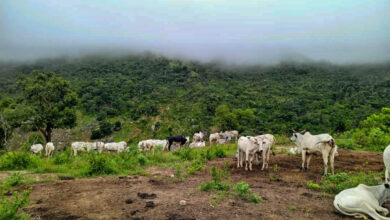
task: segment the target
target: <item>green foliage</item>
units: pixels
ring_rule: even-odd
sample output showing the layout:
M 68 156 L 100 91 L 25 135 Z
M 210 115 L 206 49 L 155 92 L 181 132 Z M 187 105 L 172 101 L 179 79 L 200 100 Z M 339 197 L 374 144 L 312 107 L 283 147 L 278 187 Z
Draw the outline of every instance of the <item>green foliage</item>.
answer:
M 1 192 L 0 209 L 0 219 L 3 220 L 20 220 L 29 219 L 29 215 L 20 212 L 19 210 L 20 210 L 29 204 L 29 202 L 28 198 L 30 194 L 30 190 L 26 190 L 19 194 L 16 192 L 13 193 L 13 197 L 12 199 L 5 197 Z
M 296 206 L 290 206 L 290 208 L 289 209 L 293 211 L 296 211 L 297 207 L 296 209 Z
M 381 181 L 380 175 L 372 173 L 368 173 L 368 174 L 361 172 L 357 174 L 353 175 L 342 172 L 343 173 L 338 173 L 334 175 L 330 175 L 325 178 L 321 181 L 322 183 L 322 188 L 327 192 L 332 194 L 336 194 L 342 191 L 342 190 L 355 187 L 360 184 L 371 185 L 369 186 L 376 185 Z
M 32 153 L 26 152 L 8 152 L 0 156 L 0 170 L 21 170 L 29 168 L 33 168 L 38 166 L 38 160 L 37 156 L 30 154 Z
M 137 160 L 139 164 L 143 166 L 144 165 L 146 165 L 148 161 L 146 157 L 142 154 L 138 154 L 140 155 L 137 155 Z
M 312 189 L 317 190 L 321 189 L 321 186 L 317 184 L 312 182 L 313 181 L 308 181 L 306 184 L 308 188 Z
M 34 144 L 40 144 L 44 145 L 45 143 L 45 141 L 42 135 L 38 133 L 31 133 L 33 134 L 29 135 L 27 142 L 29 146 L 30 146 Z
M 338 144 L 342 147 L 349 149 L 363 149 L 375 151 L 382 152 L 385 148 L 390 142 L 390 108 L 382 108 L 381 113 L 371 115 L 364 120 L 360 123 L 360 127 L 346 132 L 339 137 L 343 140 Z
M 254 195 L 253 193 L 249 195 L 248 200 L 250 202 L 254 203 L 258 203 L 262 201 L 262 200 L 261 196 L 259 196 L 255 194 Z
M 25 207 L 29 203 L 28 199 L 29 193 L 30 195 L 30 190 L 26 190 L 21 193 L 13 192 L 12 194 L 12 198 L 9 198 L 4 195 L 4 191 L 8 190 L 12 187 L 16 186 L 22 183 L 25 179 L 23 175 L 19 173 L 14 173 L 13 175 L 5 180 L 0 187 L 0 220 L 28 219 L 29 215 L 20 212 L 21 209 Z
M 237 194 L 238 196 L 238 197 L 242 198 L 246 198 L 251 194 L 251 190 L 250 186 L 246 183 L 241 181 L 241 182 L 238 183 L 233 186 L 233 188 Z
M 86 173 L 87 176 L 107 175 L 119 173 L 116 169 L 115 162 L 115 161 L 110 158 L 111 157 L 105 154 L 101 154 L 91 153 L 89 156 L 88 161 L 88 165 Z
M 72 162 L 73 158 L 71 150 L 71 148 L 66 148 L 64 152 L 62 153 L 55 153 L 53 156 L 53 164 L 58 165 L 64 164 L 68 164 Z
M 208 182 L 202 182 L 199 187 L 200 190 L 209 192 L 210 191 L 214 191 L 219 192 L 228 191 L 230 188 L 229 184 L 226 183 L 222 181 L 222 177 L 223 171 L 219 169 L 214 166 L 212 166 L 210 170 L 211 175 L 213 180 Z
M 112 134 L 113 130 L 113 126 L 109 121 L 105 120 L 99 122 L 99 129 L 97 130 L 92 131 L 91 139 L 97 139 L 102 138 L 108 135 Z
M 39 129 L 39 130 L 44 136 L 47 142 L 51 140 L 51 133 L 54 128 L 73 128 L 76 124 L 76 114 L 74 108 L 77 104 L 77 94 L 72 91 L 70 83 L 62 78 L 56 76 L 53 72 L 45 73 L 33 70 L 31 78 L 21 77 L 18 82 L 22 89 L 24 99 L 27 105 L 30 107 L 30 111 L 27 117 L 31 122 L 33 126 Z

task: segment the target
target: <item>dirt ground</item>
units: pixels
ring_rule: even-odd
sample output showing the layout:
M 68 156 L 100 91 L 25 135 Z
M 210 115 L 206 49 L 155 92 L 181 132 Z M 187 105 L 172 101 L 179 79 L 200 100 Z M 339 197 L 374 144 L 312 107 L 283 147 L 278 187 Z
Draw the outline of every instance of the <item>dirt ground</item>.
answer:
M 207 168 L 179 182 L 170 180 L 168 177 L 173 174 L 173 170 L 153 167 L 148 171 L 152 173 L 149 177 L 143 176 L 111 177 L 90 178 L 71 180 L 59 180 L 31 185 L 33 189 L 30 196 L 31 204 L 24 210 L 35 219 L 167 219 L 173 220 L 196 219 L 306 219 L 352 219 L 337 214 L 333 206 L 333 197 L 318 191 L 311 190 L 306 187 L 307 180 L 319 183 L 323 171 L 322 160 L 320 156 L 313 157 L 310 172 L 299 172 L 301 156 L 291 156 L 284 154 L 278 154 L 270 157 L 270 167 L 268 171 L 262 171 L 257 167 L 251 172 L 236 168 L 236 163 L 232 157 L 212 160 L 207 164 Z M 223 168 L 224 162 L 230 160 L 229 167 L 231 183 L 242 181 L 248 182 L 255 193 L 262 197 L 262 202 L 255 204 L 232 198 L 221 199 L 215 207 L 210 204 L 215 194 L 199 191 L 198 187 L 200 183 L 211 179 L 208 168 L 213 165 Z M 370 171 L 379 172 L 384 169 L 381 154 L 369 152 L 347 151 L 341 149 L 335 163 L 336 172 L 347 171 Z M 272 181 L 270 176 L 278 175 L 280 180 Z M 180 200 L 186 200 L 186 205 L 179 205 Z M 276 173 L 273 168 L 276 163 L 279 167 Z M 290 206 L 295 206 L 297 210 L 291 210 Z

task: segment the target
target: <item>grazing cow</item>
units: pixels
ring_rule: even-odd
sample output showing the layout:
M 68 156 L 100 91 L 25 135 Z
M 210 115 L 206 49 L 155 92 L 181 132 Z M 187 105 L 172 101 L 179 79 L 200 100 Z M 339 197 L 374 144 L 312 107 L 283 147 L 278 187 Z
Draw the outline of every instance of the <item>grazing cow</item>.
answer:
M 249 170 L 252 170 L 252 161 L 254 156 L 257 151 L 260 151 L 260 145 L 255 137 L 249 137 L 251 136 L 245 137 L 243 136 L 239 138 L 238 143 L 238 155 L 237 166 L 238 168 L 243 166 L 242 164 L 244 155 L 245 153 L 245 162 L 246 162 L 245 166 L 245 170 L 248 170 L 248 162 L 249 164 Z
M 115 142 L 109 143 L 105 143 L 104 148 L 105 150 L 110 151 L 116 151 L 117 153 L 121 153 L 121 152 L 126 150 L 128 149 L 127 144 L 126 142 L 122 141 L 120 142 Z
M 234 139 L 235 141 L 236 142 L 237 142 L 239 133 L 238 132 L 237 130 L 232 130 L 230 131 L 225 131 L 225 134 L 228 134 L 230 137 L 230 139 Z
M 195 133 L 193 136 L 193 142 L 198 142 L 203 141 L 204 135 L 204 134 L 201 130 L 199 133 Z
M 385 181 L 388 182 L 389 180 L 390 164 L 390 145 L 386 147 L 383 154 L 383 158 L 386 170 L 385 173 Z
M 198 142 L 192 142 L 189 146 L 190 148 L 199 147 L 197 148 L 201 147 L 205 147 L 205 143 L 207 142 L 204 141 L 200 141 Z
M 102 142 L 72 142 L 71 147 L 73 154 L 73 155 L 77 155 L 77 152 L 88 152 L 92 150 L 98 150 L 100 154 L 103 151 L 104 147 L 104 143 Z
M 390 186 L 387 182 L 376 186 L 368 186 L 360 183 L 357 187 L 348 189 L 342 191 L 336 195 L 333 203 L 335 208 L 341 213 L 345 215 L 350 216 L 357 218 L 362 218 L 367 219 L 367 216 L 369 216 L 376 220 L 389 220 L 390 218 L 385 217 L 389 212 L 387 208 L 381 207 L 383 203 L 390 200 Z M 383 214 L 384 216 L 378 214 L 378 212 Z
M 167 140 L 160 140 L 154 139 L 150 139 L 148 140 L 140 141 L 138 144 L 139 149 L 142 151 L 150 151 L 154 149 L 154 147 L 159 146 L 159 145 L 163 147 L 163 149 L 166 149 L 168 142 Z
M 55 149 L 54 144 L 52 142 L 48 142 L 45 147 L 45 155 L 48 156 L 52 157 L 53 154 Z
M 296 142 L 297 146 L 301 151 L 302 155 L 302 163 L 301 170 L 305 170 L 307 171 L 309 168 L 310 161 L 312 154 L 321 153 L 323 158 L 324 166 L 324 176 L 327 176 L 328 158 L 329 158 L 331 169 L 332 174 L 334 174 L 334 162 L 335 152 L 337 152 L 337 147 L 333 138 L 333 137 L 328 134 L 312 135 L 308 132 L 302 134 L 298 132 L 294 132 L 290 139 L 292 142 Z M 304 166 L 306 160 L 307 165 L 306 169 Z M 308 155 L 307 162 L 306 159 L 306 155 Z
M 185 144 L 189 143 L 189 137 L 186 137 L 182 135 L 178 136 L 171 136 L 167 138 L 169 144 L 168 145 L 168 151 L 172 150 L 171 149 L 171 146 L 173 142 L 177 142 L 180 143 L 180 147 Z
M 41 144 L 35 144 L 30 147 L 30 151 L 35 154 L 36 154 L 40 153 L 43 149 L 43 145 Z
M 228 140 L 226 139 L 218 139 L 217 142 L 217 144 L 224 144 L 228 143 Z
M 220 134 L 218 133 L 214 133 L 210 134 L 209 138 L 210 146 L 211 146 L 213 142 L 217 142 L 218 140 L 219 138 L 220 140 Z

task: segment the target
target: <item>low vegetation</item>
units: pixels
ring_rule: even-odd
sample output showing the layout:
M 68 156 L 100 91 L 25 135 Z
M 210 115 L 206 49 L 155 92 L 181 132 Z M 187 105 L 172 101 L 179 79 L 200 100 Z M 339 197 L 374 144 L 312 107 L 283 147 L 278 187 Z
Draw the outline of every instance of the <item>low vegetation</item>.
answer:
M 100 154 L 96 152 L 81 153 L 76 156 L 72 155 L 70 149 L 60 153 L 55 153 L 52 158 L 48 158 L 41 155 L 34 155 L 28 152 L 8 152 L 0 156 L 0 170 L 28 170 L 35 173 L 58 173 L 62 175 L 77 177 L 98 176 L 104 175 L 127 174 L 145 174 L 145 169 L 150 166 L 173 167 L 178 165 L 182 166 L 185 161 L 185 175 L 191 175 L 204 168 L 203 164 L 212 159 L 225 157 L 227 155 L 234 155 L 236 147 L 235 143 L 228 145 L 222 145 L 198 149 L 190 148 L 186 148 L 172 152 L 164 152 L 158 148 L 153 152 L 149 152 L 143 153 L 139 151 L 137 146 L 130 146 L 129 152 L 123 152 L 119 154 L 104 153 Z
M 29 215 L 22 213 L 20 210 L 29 204 L 28 198 L 30 194 L 31 190 L 24 190 L 23 192 L 19 193 L 15 191 L 11 192 L 12 196 L 6 196 L 12 191 L 12 187 L 15 187 L 22 184 L 32 183 L 31 179 L 25 178 L 21 173 L 15 173 L 3 182 L 0 186 L 0 220 L 17 220 L 28 219 Z

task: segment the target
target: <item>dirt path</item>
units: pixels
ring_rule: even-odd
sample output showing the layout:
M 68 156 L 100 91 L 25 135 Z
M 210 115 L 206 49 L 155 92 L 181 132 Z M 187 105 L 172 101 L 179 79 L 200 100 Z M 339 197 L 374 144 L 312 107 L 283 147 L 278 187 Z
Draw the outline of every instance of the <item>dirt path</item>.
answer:
M 310 172 L 299 172 L 300 156 L 289 156 L 285 154 L 279 154 L 270 158 L 270 170 L 261 172 L 257 167 L 251 172 L 246 172 L 242 169 L 237 169 L 232 157 L 212 160 L 208 163 L 207 167 L 214 165 L 222 167 L 226 160 L 230 160 L 229 167 L 231 182 L 245 181 L 251 186 L 254 193 L 261 195 L 263 199 L 262 203 L 255 204 L 228 198 L 221 200 L 219 204 L 215 206 L 209 205 L 213 198 L 214 193 L 199 192 L 198 187 L 200 183 L 211 179 L 207 169 L 187 178 L 180 182 L 169 181 L 166 177 L 174 173 L 169 169 L 151 168 L 152 177 L 136 176 L 109 178 L 78 179 L 35 184 L 30 198 L 33 202 L 25 211 L 31 214 L 34 219 L 166 219 L 281 219 L 351 219 L 335 213 L 332 203 L 333 198 L 320 192 L 307 189 L 306 184 L 308 180 L 319 182 L 322 174 L 322 162 L 319 156 L 313 157 Z M 383 170 L 382 155 L 377 153 L 339 150 L 340 156 L 336 158 L 336 171 L 370 171 L 379 172 Z M 279 181 L 272 181 L 270 176 L 279 175 Z M 187 204 L 183 206 L 178 205 L 180 200 L 186 200 Z M 273 166 L 278 164 L 278 171 L 274 172 Z M 297 210 L 291 210 L 290 206 L 295 206 Z

